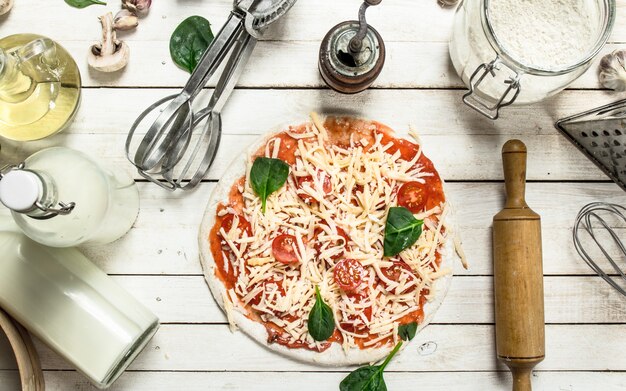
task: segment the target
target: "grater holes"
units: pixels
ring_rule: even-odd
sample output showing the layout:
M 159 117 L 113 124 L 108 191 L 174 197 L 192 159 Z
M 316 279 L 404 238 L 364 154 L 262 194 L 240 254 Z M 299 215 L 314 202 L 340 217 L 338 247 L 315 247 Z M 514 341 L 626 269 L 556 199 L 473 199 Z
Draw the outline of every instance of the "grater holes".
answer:
M 598 147 L 598 144 L 594 141 L 592 141 L 590 145 L 593 147 Z M 626 154 L 626 151 L 625 152 Z
M 622 133 L 619 129 L 615 129 L 615 131 L 614 129 L 615 135 L 622 135 Z
M 616 159 L 621 159 L 623 157 L 620 153 L 616 153 L 615 156 Z
M 615 146 L 619 146 L 621 145 L 619 141 L 617 140 L 613 140 L 614 147 Z
M 604 130 L 603 133 L 604 136 L 610 136 L 610 133 L 606 130 Z
M 605 141 L 603 144 L 603 147 L 606 148 L 610 148 L 610 144 L 609 143 Z
M 598 137 L 599 136 L 597 132 L 596 131 L 592 131 L 592 133 L 591 133 L 593 137 Z
M 604 150 L 602 150 L 599 152 L 601 156 L 605 158 L 609 156 L 608 152 Z
M 587 133 L 585 132 L 581 132 L 581 136 L 586 138 L 587 137 L 588 137 Z

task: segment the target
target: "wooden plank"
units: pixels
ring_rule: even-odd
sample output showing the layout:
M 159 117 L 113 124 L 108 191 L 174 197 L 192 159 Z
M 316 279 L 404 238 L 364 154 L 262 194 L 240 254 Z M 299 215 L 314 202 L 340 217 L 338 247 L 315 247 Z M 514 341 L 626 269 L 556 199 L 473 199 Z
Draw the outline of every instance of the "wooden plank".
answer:
M 442 135 L 425 135 L 421 137 L 426 154 L 435 164 L 441 176 L 446 180 L 473 180 L 478 181 L 502 179 L 501 147 L 504 141 L 501 135 Z M 548 180 L 575 181 L 586 180 L 609 180 L 602 172 L 567 140 L 558 134 L 546 135 L 533 135 L 521 134 L 516 136 L 525 142 L 529 150 L 528 173 L 528 180 Z M 130 171 L 132 167 L 125 157 L 124 148 L 126 137 L 121 134 L 68 134 L 62 133 L 48 139 L 28 143 L 6 142 L 3 145 L 4 162 L 17 162 L 44 147 L 62 145 L 83 151 L 112 165 L 123 167 Z M 224 134 L 221 139 L 221 145 L 214 162 L 206 177 L 211 180 L 219 180 L 235 158 L 239 159 L 251 144 L 258 141 L 259 135 L 232 135 Z M 135 178 L 142 179 L 140 175 L 134 173 Z
M 75 41 L 60 41 L 77 61 L 85 87 L 182 87 L 190 75 L 176 66 L 170 58 L 167 41 L 152 41 L 130 42 L 131 55 L 129 63 L 122 71 L 111 73 L 102 73 L 87 67 L 86 53 L 92 42 L 83 40 Z M 326 86 L 319 74 L 317 63 L 318 41 L 265 41 L 258 43 L 238 82 L 238 87 L 257 88 L 325 88 Z M 457 88 L 466 89 L 449 60 L 448 47 L 446 43 L 415 42 L 387 42 L 388 59 L 382 72 L 372 86 L 374 88 Z M 574 83 L 570 88 L 601 89 L 597 76 L 597 66 L 601 58 L 597 58 L 583 76 Z M 610 44 L 601 50 L 603 55 L 619 48 L 619 44 Z M 214 86 L 215 78 L 207 85 Z
M 435 0 L 417 2 L 413 0 L 397 0 L 367 10 L 367 21 L 378 30 L 386 41 L 448 42 L 454 18 L 454 8 L 440 8 Z M 115 13 L 119 8 L 113 2 L 107 7 L 95 6 L 80 10 L 51 2 L 32 3 L 22 2 L 15 5 L 11 13 L 3 19 L 3 30 L 8 34 L 14 31 L 22 32 L 24 25 L 29 26 L 31 30 L 48 35 L 59 40 L 98 39 L 99 26 L 96 17 L 108 11 Z M 356 19 L 360 0 L 355 0 L 339 2 L 331 0 L 321 0 L 316 2 L 298 1 L 286 16 L 269 29 L 263 36 L 263 40 L 308 41 L 319 41 L 333 25 L 345 20 Z M 209 20 L 215 33 L 225 21 L 232 7 L 232 0 L 215 0 L 210 3 L 194 2 L 153 2 L 149 16 L 141 20 L 139 28 L 132 32 L 123 34 L 123 39 L 130 41 L 167 41 L 175 27 L 185 18 L 195 14 L 204 16 Z M 610 42 L 626 42 L 626 22 L 618 16 Z M 626 6 L 625 0 L 617 0 L 617 14 L 621 14 Z M 50 16 L 55 16 L 54 22 L 50 22 Z M 48 23 L 40 23 L 43 19 Z
M 226 325 L 163 325 L 154 338 L 131 366 L 130 370 L 219 371 L 346 371 L 347 367 L 329 368 L 300 363 L 276 354 L 238 332 L 233 334 Z M 431 325 L 422 331 L 389 366 L 390 371 L 436 372 L 443 371 L 486 371 L 506 369 L 494 359 L 494 328 L 490 325 Z M 626 371 L 626 357 L 622 354 L 626 338 L 622 325 L 547 325 L 546 330 L 546 359 L 536 369 L 547 371 L 557 370 L 561 371 Z M 70 369 L 67 363 L 40 343 L 36 343 L 41 356 L 43 369 Z M 0 369 L 11 369 L 3 355 L 0 359 Z
M 203 183 L 192 193 L 170 193 L 149 183 L 140 183 L 141 211 L 133 229 L 123 238 L 109 245 L 84 248 L 85 254 L 99 266 L 110 274 L 201 274 L 197 246 L 197 232 L 204 208 L 215 183 Z M 528 202 L 543 217 L 544 270 L 545 274 L 588 274 L 593 273 L 575 251 L 572 243 L 571 229 L 575 216 L 583 205 L 598 200 L 626 204 L 626 195 L 613 184 L 573 183 L 529 183 L 528 188 Z M 456 205 L 459 230 L 470 265 L 470 270 L 466 271 L 459 266 L 455 272 L 461 274 L 492 275 L 491 248 L 491 221 L 494 214 L 501 209 L 504 200 L 503 185 L 498 183 L 450 183 L 447 187 L 450 199 Z
M 369 90 L 357 95 L 344 95 L 325 90 L 271 90 L 239 89 L 234 91 L 223 113 L 223 133 L 229 135 L 259 135 L 274 130 L 282 124 L 293 124 L 306 120 L 310 110 L 333 110 L 378 120 L 401 132 L 411 126 L 421 135 L 461 135 L 465 136 L 484 135 L 517 136 L 554 135 L 558 133 L 554 126 L 556 119 L 561 118 L 612 102 L 617 97 L 604 91 L 566 91 L 544 102 L 532 105 L 507 107 L 500 121 L 492 121 L 479 115 L 460 101 L 463 91 L 451 90 Z M 74 122 L 63 134 L 116 134 L 125 135 L 139 114 L 154 101 L 174 93 L 175 89 L 118 89 L 99 88 L 83 90 L 82 103 Z M 399 110 L 399 103 L 411 110 Z M 253 113 L 246 116 L 240 113 Z
M 118 276 L 114 279 L 128 290 L 131 294 L 151 309 L 160 319 L 162 323 L 226 323 L 225 317 L 213 299 L 202 276 Z M 626 302 L 618 292 L 610 288 L 604 281 L 597 277 L 545 277 L 545 323 L 574 323 L 578 324 L 599 323 L 626 323 Z M 494 322 L 493 313 L 493 279 L 489 277 L 458 277 L 454 278 L 453 282 L 443 304 L 436 314 L 433 323 L 440 324 L 490 324 Z
M 232 3 L 228 0 L 222 0 L 209 6 L 193 4 L 180 5 L 172 2 L 154 3 L 149 17 L 143 19 L 135 32 L 120 34 L 120 38 L 129 42 L 131 49 L 131 61 L 124 71 L 111 74 L 104 74 L 90 70 L 85 62 L 89 46 L 101 35 L 96 17 L 108 10 L 115 11 L 114 7 L 92 7 L 82 10 L 72 9 L 61 4 L 20 4 L 6 17 L 3 26 L 4 35 L 23 32 L 22 26 L 29 25 L 31 32 L 47 35 L 57 40 L 69 50 L 79 64 L 86 86 L 182 86 L 188 77 L 187 73 L 176 68 L 170 58 L 168 42 L 170 34 L 181 20 L 194 13 L 207 16 L 217 31 L 228 15 Z M 463 86 L 449 62 L 447 44 L 453 20 L 453 10 L 439 8 L 434 0 L 419 2 L 404 0 L 373 8 L 368 13 L 368 21 L 379 30 L 385 40 L 388 52 L 388 59 L 384 70 L 374 86 L 389 88 L 446 88 Z M 320 42 L 327 30 L 338 22 L 356 17 L 359 2 L 326 2 L 298 2 L 286 18 L 271 28 L 265 38 L 256 48 L 249 65 L 241 78 L 239 86 L 274 87 L 319 87 L 325 85 L 317 72 L 317 54 Z M 597 88 L 596 62 L 584 77 L 575 84 L 574 88 Z M 618 19 L 612 41 L 621 42 L 626 41 L 626 23 Z M 58 15 L 58 19 L 73 21 L 66 24 L 49 22 L 50 15 Z M 612 44 L 603 49 L 603 53 L 616 49 L 619 45 Z M 626 7 L 626 2 L 620 1 L 620 8 Z
M 114 391 L 169 391 L 183 388 L 186 391 L 227 390 L 245 390 L 266 391 L 285 390 L 288 385 L 297 384 L 300 391 L 336 390 L 346 373 L 281 373 L 271 372 L 251 373 L 191 372 L 187 373 L 167 372 L 125 372 L 109 390 Z M 482 391 L 510 389 L 511 379 L 507 372 L 474 372 L 398 373 L 391 372 L 384 375 L 388 390 L 404 390 L 417 388 L 432 391 L 475 391 L 478 383 Z M 593 390 L 600 386 L 603 391 L 618 391 L 626 388 L 626 374 L 618 372 L 549 372 L 537 371 L 533 377 L 533 389 L 537 391 L 555 391 Z M 47 391 L 96 391 L 95 387 L 91 386 L 86 379 L 77 373 L 69 371 L 47 371 L 45 374 Z M 0 383 L 10 379 L 10 374 L 0 371 Z M 6 388 L 5 391 L 18 391 L 19 388 Z

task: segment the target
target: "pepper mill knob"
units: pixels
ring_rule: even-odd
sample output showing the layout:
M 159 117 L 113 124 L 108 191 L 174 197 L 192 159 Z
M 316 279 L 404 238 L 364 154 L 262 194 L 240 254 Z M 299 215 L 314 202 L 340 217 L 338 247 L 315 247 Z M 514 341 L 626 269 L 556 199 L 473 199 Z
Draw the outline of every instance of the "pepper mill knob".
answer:
M 339 92 L 349 94 L 361 92 L 369 87 L 375 80 L 382 70 L 385 59 L 385 46 L 381 36 L 375 29 L 367 24 L 365 17 L 365 11 L 369 6 L 378 5 L 383 0 L 365 0 L 359 11 L 359 21 L 348 21 L 340 23 L 332 28 L 326 35 L 322 41 L 319 54 L 319 70 L 323 79 L 330 87 Z

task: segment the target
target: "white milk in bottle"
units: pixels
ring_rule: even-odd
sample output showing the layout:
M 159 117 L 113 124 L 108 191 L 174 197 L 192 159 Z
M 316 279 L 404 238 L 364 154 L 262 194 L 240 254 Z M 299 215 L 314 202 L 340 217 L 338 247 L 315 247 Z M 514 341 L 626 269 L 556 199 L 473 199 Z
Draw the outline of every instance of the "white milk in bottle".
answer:
M 31 240 L 23 234 L 8 215 L 0 216 L 0 251 L 3 255 L 0 259 L 0 306 L 40 340 L 66 360 L 98 387 L 105 388 L 115 381 L 145 346 L 158 329 L 158 318 L 74 248 L 56 248 L 46 247 Z
M 102 244 L 112 242 L 124 235 L 131 227 L 137 217 L 139 206 L 139 198 L 137 189 L 133 179 L 128 176 L 106 170 L 84 153 L 64 147 L 54 147 L 37 152 L 25 160 L 22 164 L 5 169 L 0 178 L 0 202 L 10 209 L 17 224 L 27 236 L 33 240 L 48 246 L 57 247 L 67 247 L 82 244 Z

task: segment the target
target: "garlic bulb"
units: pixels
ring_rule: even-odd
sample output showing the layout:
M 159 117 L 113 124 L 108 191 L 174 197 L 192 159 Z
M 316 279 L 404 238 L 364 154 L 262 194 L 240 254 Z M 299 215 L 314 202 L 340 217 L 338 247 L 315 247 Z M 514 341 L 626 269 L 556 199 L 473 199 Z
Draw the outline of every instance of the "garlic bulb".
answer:
M 617 91 L 626 91 L 626 50 L 617 50 L 604 56 L 601 60 L 599 67 L 599 80 L 602 86 Z
M 13 0 L 0 0 L 0 15 L 3 15 L 9 12 L 11 9 L 13 5 Z
M 458 2 L 458 0 L 438 0 L 438 4 L 442 7 L 451 7 L 457 4 Z

